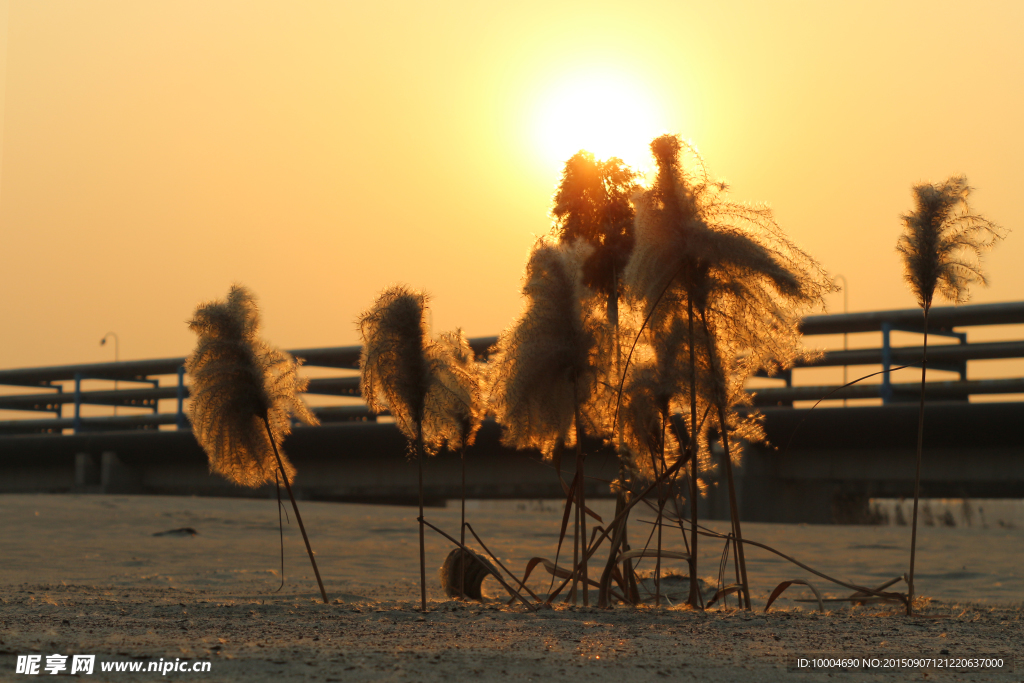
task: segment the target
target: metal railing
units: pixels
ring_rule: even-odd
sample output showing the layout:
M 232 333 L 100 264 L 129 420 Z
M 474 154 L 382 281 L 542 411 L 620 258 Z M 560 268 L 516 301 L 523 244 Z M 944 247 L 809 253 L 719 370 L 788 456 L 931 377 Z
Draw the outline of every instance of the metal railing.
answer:
M 802 321 L 801 332 L 807 336 L 875 332 L 881 333 L 881 347 L 826 352 L 818 357 L 797 362 L 793 368 L 776 375 L 787 383 L 785 387 L 753 389 L 755 405 L 792 405 L 793 401 L 818 400 L 838 389 L 840 385 L 818 386 L 793 386 L 792 373 L 793 369 L 866 365 L 882 365 L 882 381 L 878 384 L 854 385 L 832 395 L 836 399 L 881 398 L 884 404 L 917 399 L 920 387 L 918 383 L 892 383 L 892 368 L 899 366 L 921 367 L 922 346 L 892 346 L 893 331 L 923 334 L 923 315 L 920 308 L 833 315 L 808 316 Z M 967 379 L 967 361 L 975 360 L 1024 358 L 1024 341 L 968 343 L 967 333 L 953 328 L 1024 323 L 1024 302 L 938 307 L 932 308 L 929 314 L 929 336 L 955 337 L 960 343 L 951 345 L 928 345 L 928 368 L 956 372 L 961 378 L 957 381 L 929 381 L 926 396 L 948 400 L 967 400 L 970 395 L 1024 393 L 1024 380 L 1017 378 L 972 381 Z
M 184 357 L 162 359 L 5 370 L 0 370 L 0 385 L 50 390 L 44 393 L 0 395 L 0 410 L 54 413 L 54 417 L 43 419 L 0 420 L 0 434 L 75 431 L 110 431 L 128 429 L 157 429 L 162 425 L 174 425 L 179 429 L 190 429 L 183 406 L 190 393 L 185 380 Z M 920 366 L 921 346 L 892 346 L 893 331 L 923 333 L 921 309 L 908 309 L 806 317 L 800 327 L 806 336 L 880 331 L 883 340 L 880 347 L 827 352 L 776 375 L 787 382 L 785 387 L 751 389 L 755 405 L 792 405 L 793 401 L 818 400 L 838 386 L 794 386 L 792 380 L 794 369 L 864 365 L 882 365 L 882 383 L 851 386 L 834 398 L 880 398 L 886 403 L 915 397 L 919 384 L 900 384 L 891 382 L 891 368 L 899 365 Z M 958 372 L 960 380 L 928 382 L 927 396 L 946 400 L 966 400 L 970 395 L 1024 393 L 1024 378 L 967 380 L 968 360 L 1024 358 L 1024 341 L 968 343 L 966 332 L 953 330 L 958 327 L 1024 323 L 1024 302 L 936 308 L 930 311 L 929 334 L 955 337 L 959 344 L 930 346 L 928 367 Z M 296 349 L 289 353 L 304 360 L 307 366 L 352 370 L 359 369 L 360 346 Z M 326 396 L 359 397 L 359 378 L 350 376 L 311 379 L 306 393 Z M 376 419 L 364 406 L 334 406 L 313 409 L 322 422 Z M 149 410 L 148 414 L 89 417 L 82 416 L 83 405 L 131 407 Z M 83 390 L 82 383 L 87 380 L 104 380 L 145 384 L 150 386 L 109 390 Z M 469 340 L 478 358 L 484 359 L 497 337 L 483 337 Z M 177 409 L 172 413 L 159 413 L 160 400 L 175 400 Z M 161 386 L 159 377 L 173 376 L 173 384 Z M 64 418 L 64 405 L 73 405 L 73 416 Z M 74 382 L 69 391 L 61 383 Z

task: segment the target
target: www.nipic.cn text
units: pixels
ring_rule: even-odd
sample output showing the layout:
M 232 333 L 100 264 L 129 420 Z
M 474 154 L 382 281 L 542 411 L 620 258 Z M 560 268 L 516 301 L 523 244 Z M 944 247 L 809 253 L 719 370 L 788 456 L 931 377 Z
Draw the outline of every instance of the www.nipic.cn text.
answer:
M 116 672 L 157 673 L 164 675 L 171 673 L 209 673 L 211 669 L 211 661 L 192 660 L 176 658 L 172 661 L 163 659 L 147 661 L 100 661 L 97 666 L 96 655 L 68 655 L 55 654 L 46 656 L 40 655 L 17 655 L 15 674 L 31 675 L 48 674 L 86 675 L 93 674 L 97 669 L 101 672 Z

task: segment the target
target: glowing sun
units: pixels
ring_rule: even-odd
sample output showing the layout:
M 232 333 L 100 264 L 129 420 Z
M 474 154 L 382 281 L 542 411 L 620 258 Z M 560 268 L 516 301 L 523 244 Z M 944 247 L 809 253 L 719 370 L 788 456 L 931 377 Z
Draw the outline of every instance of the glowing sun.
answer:
M 601 160 L 615 155 L 639 171 L 648 166 L 650 141 L 665 131 L 658 111 L 641 87 L 625 78 L 608 75 L 595 75 L 565 82 L 551 89 L 542 101 L 537 118 L 537 132 L 542 152 L 548 162 L 561 164 L 579 150 L 585 149 Z

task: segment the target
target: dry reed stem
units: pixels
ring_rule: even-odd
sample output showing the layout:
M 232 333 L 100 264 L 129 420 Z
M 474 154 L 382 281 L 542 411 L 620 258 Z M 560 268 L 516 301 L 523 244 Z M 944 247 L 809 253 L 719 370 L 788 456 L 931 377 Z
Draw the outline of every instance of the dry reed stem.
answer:
M 825 610 L 821 595 L 816 587 L 808 581 L 800 579 L 796 579 L 782 582 L 773 590 L 766 603 L 764 612 L 767 613 L 771 605 L 786 589 L 793 585 L 804 585 L 810 588 L 816 596 L 820 612 L 824 613 Z
M 288 479 L 284 474 L 284 465 L 272 435 L 271 442 L 274 448 L 274 454 L 288 493 L 307 552 L 309 556 L 322 597 L 324 604 L 328 604 L 328 599 L 315 559 L 311 546 L 302 521 L 301 516 Z M 264 415 L 264 423 L 269 436 L 271 433 L 271 427 L 268 419 Z
M 443 531 L 439 528 L 428 522 L 422 516 L 417 519 L 421 525 L 427 526 L 448 540 L 459 548 L 468 552 L 473 552 L 468 548 Z M 492 574 L 510 594 L 516 597 L 531 611 L 536 611 L 536 607 L 531 604 L 517 591 L 507 584 L 501 576 L 496 574 Z

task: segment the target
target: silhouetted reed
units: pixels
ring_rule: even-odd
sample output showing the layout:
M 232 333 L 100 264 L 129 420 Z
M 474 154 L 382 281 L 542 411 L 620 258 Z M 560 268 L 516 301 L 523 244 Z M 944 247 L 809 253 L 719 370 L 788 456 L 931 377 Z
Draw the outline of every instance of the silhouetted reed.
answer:
M 466 450 L 473 442 L 484 417 L 483 375 L 472 348 L 460 329 L 440 335 L 428 348 L 434 380 L 430 383 L 424 409 L 424 440 L 430 449 L 436 451 L 444 447 L 459 453 L 461 464 L 460 542 L 465 547 Z M 466 595 L 463 589 L 465 577 L 461 572 L 473 566 L 471 557 L 460 557 L 456 566 L 458 597 Z M 450 571 L 446 576 L 450 580 L 453 575 Z M 471 598 L 480 591 L 468 594 Z
M 684 304 L 689 336 L 690 365 L 697 366 L 696 323 L 703 328 L 704 347 L 715 390 L 708 399 L 715 406 L 726 474 L 746 607 L 750 607 L 740 524 L 732 472 L 733 459 L 738 456 L 731 433 L 738 427 L 731 409 L 742 395 L 737 387 L 744 376 L 759 369 L 791 365 L 798 352 L 798 323 L 801 310 L 820 302 L 833 285 L 818 264 L 784 237 L 767 208 L 732 203 L 724 200 L 725 184 L 711 181 L 699 155 L 676 136 L 666 135 L 653 140 L 651 147 L 659 170 L 653 187 L 636 199 L 636 245 L 625 276 L 632 294 L 657 330 L 659 317 L 681 315 Z M 696 511 L 697 461 L 693 458 L 691 466 L 691 553 L 697 554 Z M 697 424 L 697 391 L 690 392 L 690 425 Z M 691 568 L 691 605 L 696 606 L 696 566 Z M 686 152 L 693 162 L 685 167 L 680 156 Z M 733 359 L 741 352 L 746 356 L 740 366 Z
M 903 256 L 906 279 L 923 310 L 923 341 L 915 484 L 907 608 L 907 615 L 911 614 L 913 605 L 917 523 L 924 427 L 925 386 L 927 363 L 928 317 L 936 289 L 946 298 L 956 304 L 967 302 L 970 284 L 988 284 L 980 268 L 980 255 L 1004 235 L 1001 228 L 982 216 L 971 211 L 968 201 L 971 190 L 964 176 L 953 176 L 941 184 L 919 184 L 912 188 L 915 206 L 913 211 L 902 216 L 904 231 L 897 244 L 897 251 Z
M 608 352 L 610 345 L 602 342 L 609 335 L 604 320 L 595 310 L 595 296 L 582 282 L 582 268 L 591 248 L 580 240 L 570 245 L 553 245 L 541 241 L 535 246 L 527 265 L 523 288 L 524 308 L 517 321 L 501 334 L 492 357 L 488 404 L 504 429 L 503 443 L 518 449 L 536 448 L 548 459 L 556 459 L 563 445 L 575 444 L 577 452 L 575 478 L 568 488 L 568 495 L 576 504 L 576 530 L 574 545 L 573 598 L 578 577 L 583 580 L 584 604 L 588 604 L 586 562 L 578 563 L 580 544 L 586 549 L 583 436 L 591 427 L 595 433 L 601 421 L 593 409 L 607 364 L 601 355 Z
M 551 212 L 556 221 L 554 231 L 562 244 L 569 244 L 576 240 L 583 240 L 594 248 L 583 264 L 583 282 L 591 289 L 606 296 L 606 318 L 612 330 L 612 373 L 617 385 L 620 371 L 619 308 L 621 275 L 632 251 L 634 211 L 630 198 L 637 188 L 637 174 L 619 159 L 596 160 L 591 153 L 581 150 L 566 162 Z M 608 428 L 614 434 L 616 450 L 620 457 L 619 482 L 628 481 L 628 465 L 618 424 Z M 628 543 L 624 519 L 621 533 L 615 534 L 605 572 L 612 571 L 619 546 Z M 616 511 L 620 511 L 625 504 L 626 486 L 618 486 L 616 493 Z M 630 585 L 632 595 L 636 594 L 631 563 L 626 561 L 623 572 Z
M 306 388 L 308 381 L 298 375 L 297 368 L 302 362 L 260 340 L 258 310 L 253 295 L 243 287 L 233 284 L 226 301 L 207 302 L 198 307 L 188 327 L 199 336 L 196 348 L 186 361 L 185 368 L 191 379 L 189 416 L 196 438 L 207 454 L 211 470 L 237 484 L 253 488 L 274 481 L 278 472 L 285 483 L 325 604 L 327 596 L 290 486 L 296 471 L 278 445 L 290 431 L 293 417 L 311 426 L 319 423 L 298 395 Z
M 390 411 L 398 428 L 413 446 L 418 465 L 419 513 L 419 545 L 421 592 L 421 610 L 426 611 L 426 583 L 423 508 L 423 459 L 426 451 L 423 429 L 425 400 L 430 387 L 429 360 L 426 353 L 429 339 L 426 317 L 426 295 L 396 284 L 383 291 L 371 307 L 359 317 L 358 324 L 363 343 L 360 365 L 361 371 L 360 392 L 372 411 Z
M 463 526 L 465 489 L 464 450 L 472 442 L 482 420 L 481 381 L 472 350 L 460 331 L 444 334 L 436 341 L 430 340 L 426 317 L 427 295 L 396 284 L 382 292 L 371 308 L 360 316 L 358 323 L 363 342 L 361 361 L 361 392 L 369 407 L 376 412 L 388 410 L 414 449 L 419 469 L 419 528 L 421 587 L 421 608 L 426 611 L 426 583 L 423 510 L 423 457 L 445 446 L 456 446 L 463 455 Z
M 632 249 L 634 209 L 629 199 L 636 189 L 636 174 L 618 158 L 596 161 L 592 154 L 581 150 L 566 162 L 560 184 L 555 196 L 552 213 L 556 220 L 555 230 L 561 243 L 569 244 L 581 238 L 594 248 L 583 263 L 583 284 L 607 296 L 608 319 L 613 325 L 617 324 L 619 289 L 619 281 Z

